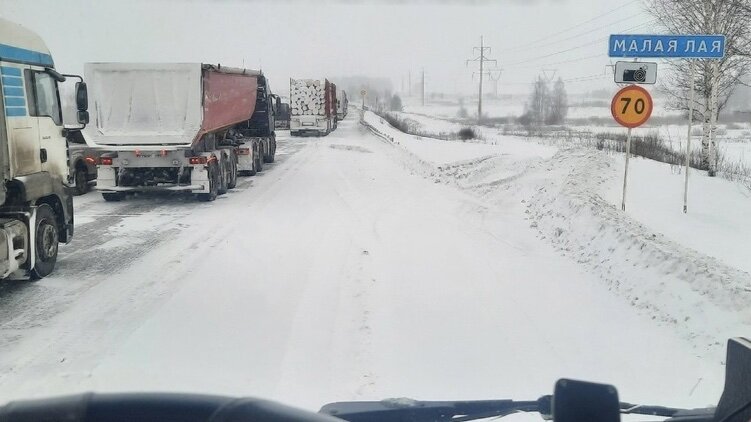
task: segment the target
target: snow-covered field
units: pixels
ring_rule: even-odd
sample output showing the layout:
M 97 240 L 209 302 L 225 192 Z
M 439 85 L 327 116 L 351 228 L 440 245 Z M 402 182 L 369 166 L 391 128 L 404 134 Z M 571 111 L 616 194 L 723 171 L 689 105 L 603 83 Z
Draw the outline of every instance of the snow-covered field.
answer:
M 354 109 L 336 132 L 324 138 L 279 138 L 278 161 L 213 203 L 198 203 L 186 198 L 150 196 L 109 204 L 93 193 L 76 198 L 76 238 L 63 248 L 55 275 L 35 283 L 3 283 L 0 288 L 0 394 L 6 400 L 84 391 L 185 391 L 266 397 L 313 410 L 330 401 L 408 396 L 423 399 L 532 399 L 551 392 L 554 381 L 562 376 L 614 383 L 625 401 L 692 407 L 716 403 L 722 388 L 725 338 L 749 332 L 748 275 L 741 258 L 748 255 L 748 226 L 699 203 L 699 193 L 708 189 L 736 207 L 733 218 L 749 214 L 743 193 L 697 181 L 690 215 L 668 213 L 681 208 L 670 195 L 651 205 L 662 184 L 678 178 L 664 168 L 635 160 L 629 211 L 623 215 L 613 203 L 621 159 L 592 151 L 571 150 L 506 136 L 486 144 L 434 140 L 405 135 L 366 112 L 368 127 L 358 124 Z M 713 232 L 714 242 L 692 247 L 683 230 L 700 223 L 699 233 Z
M 460 100 L 457 98 L 427 99 L 426 104 L 422 105 L 421 99 L 416 97 L 406 97 L 404 101 L 404 112 L 423 114 L 445 118 L 458 118 L 460 108 L 463 106 L 469 116 L 477 117 L 477 98 L 468 98 Z M 483 114 L 489 118 L 496 118 L 517 117 L 523 114 L 525 110 L 525 105 L 528 101 L 528 96 L 516 95 L 509 98 L 483 98 Z M 581 103 L 580 99 L 571 97 L 567 115 L 568 119 L 611 118 L 609 99 L 600 100 L 603 106 L 595 106 Z M 655 98 L 655 104 L 653 116 L 668 117 L 676 114 L 675 111 L 665 110 L 665 100 L 661 98 Z
M 704 172 L 691 170 L 689 204 L 692 213 L 682 214 L 684 179 L 684 169 L 658 162 L 638 158 L 631 162 L 634 167 L 631 171 L 631 194 L 636 204 L 628 209 L 632 217 L 683 245 L 720 260 L 745 272 L 751 272 L 747 257 L 751 248 L 740 247 L 751 235 L 751 224 L 746 217 L 751 211 L 751 191 L 744 185 L 717 178 L 708 178 Z M 719 143 L 726 159 L 751 164 L 751 150 L 747 156 L 745 151 L 751 147 L 751 142 L 746 142 L 741 138 L 746 129 L 724 130 Z M 622 191 L 621 182 L 615 183 L 623 173 L 623 157 L 621 153 L 609 158 L 606 170 L 598 169 L 600 173 L 606 172 L 613 183 L 608 183 L 605 190 L 593 188 L 591 193 L 603 196 L 615 206 L 620 206 Z M 496 148 L 506 145 L 538 145 L 529 139 L 502 135 L 495 129 L 474 126 L 484 138 L 471 141 L 478 145 L 491 145 Z M 401 113 L 401 117 L 415 120 L 423 131 L 432 128 L 439 132 L 454 132 L 467 125 L 451 122 L 434 117 Z M 644 128 L 642 134 L 658 132 L 674 149 L 685 149 L 686 126 L 672 125 L 648 130 Z M 700 151 L 700 138 L 692 135 L 692 149 Z M 565 148 L 567 143 L 560 141 L 559 145 Z M 540 157 L 548 158 L 545 154 L 535 153 Z M 602 179 L 602 173 L 595 176 Z M 590 175 L 583 179 L 592 179 Z

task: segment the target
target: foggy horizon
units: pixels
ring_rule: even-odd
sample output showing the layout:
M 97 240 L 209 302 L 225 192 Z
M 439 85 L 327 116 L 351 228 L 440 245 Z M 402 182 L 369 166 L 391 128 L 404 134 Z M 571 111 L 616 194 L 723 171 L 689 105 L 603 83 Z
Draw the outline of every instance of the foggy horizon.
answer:
M 609 74 L 606 35 L 631 29 L 649 32 L 646 24 L 652 20 L 639 1 L 505 1 L 501 3 L 444 1 L 432 2 L 365 1 L 349 4 L 338 2 L 309 3 L 297 1 L 143 1 L 126 2 L 73 0 L 65 3 L 48 0 L 29 2 L 0 0 L 0 15 L 34 30 L 46 40 L 58 69 L 64 72 L 81 73 L 85 62 L 200 62 L 261 69 L 268 75 L 275 91 L 287 91 L 288 78 L 334 78 L 360 76 L 388 78 L 396 92 L 406 92 L 410 73 L 413 86 L 418 84 L 421 70 L 425 69 L 426 91 L 477 96 L 476 63 L 465 64 L 465 60 L 475 58 L 481 35 L 502 70 L 498 83 L 498 94 L 524 94 L 542 70 L 564 80 L 570 93 L 613 87 Z M 492 80 L 486 77 L 486 92 L 491 93 L 495 88 Z

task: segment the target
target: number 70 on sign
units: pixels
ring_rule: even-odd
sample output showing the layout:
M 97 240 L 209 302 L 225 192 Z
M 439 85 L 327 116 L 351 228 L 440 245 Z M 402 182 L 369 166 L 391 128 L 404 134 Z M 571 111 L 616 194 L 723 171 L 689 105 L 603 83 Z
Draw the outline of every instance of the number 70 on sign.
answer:
M 642 87 L 635 85 L 629 85 L 617 92 L 612 101 L 611 106 L 611 113 L 615 120 L 621 125 L 628 128 L 635 128 L 645 123 L 651 115 L 653 108 L 653 102 L 649 93 Z

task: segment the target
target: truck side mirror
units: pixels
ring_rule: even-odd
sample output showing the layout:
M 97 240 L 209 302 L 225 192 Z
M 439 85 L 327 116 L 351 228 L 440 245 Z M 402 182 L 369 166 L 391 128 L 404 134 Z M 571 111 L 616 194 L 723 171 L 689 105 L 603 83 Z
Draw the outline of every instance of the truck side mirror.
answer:
M 90 119 L 89 112 L 84 110 L 84 111 L 79 110 L 77 113 L 77 120 L 79 124 L 88 124 Z
M 87 84 L 84 82 L 77 82 L 75 87 L 76 95 L 76 103 L 79 113 L 78 117 L 79 123 L 85 123 L 81 121 L 82 112 L 86 112 L 88 109 L 88 97 Z M 88 113 L 86 113 L 86 124 L 88 121 Z

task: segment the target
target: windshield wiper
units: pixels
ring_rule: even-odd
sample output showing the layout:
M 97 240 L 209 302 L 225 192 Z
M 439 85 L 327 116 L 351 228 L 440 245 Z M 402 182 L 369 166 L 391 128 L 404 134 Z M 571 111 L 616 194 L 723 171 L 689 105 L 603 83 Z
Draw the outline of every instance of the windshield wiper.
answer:
M 376 401 L 341 402 L 327 404 L 318 412 L 351 422 L 373 422 L 378 421 L 399 422 L 458 421 L 503 416 L 518 412 L 538 412 L 540 408 L 540 402 L 544 397 L 536 401 L 490 400 L 472 401 L 419 401 L 405 398 Z
M 547 395 L 533 401 L 493 400 L 471 401 L 421 401 L 409 399 L 390 399 L 379 401 L 338 402 L 325 405 L 318 412 L 351 422 L 374 422 L 378 421 L 397 422 L 422 422 L 443 421 L 460 422 L 495 417 L 502 417 L 519 412 L 531 412 L 538 413 L 545 419 L 552 419 L 552 395 Z M 639 414 L 675 418 L 671 420 L 712 421 L 713 409 L 702 409 L 690 410 L 658 406 L 638 405 L 620 402 L 621 414 Z

